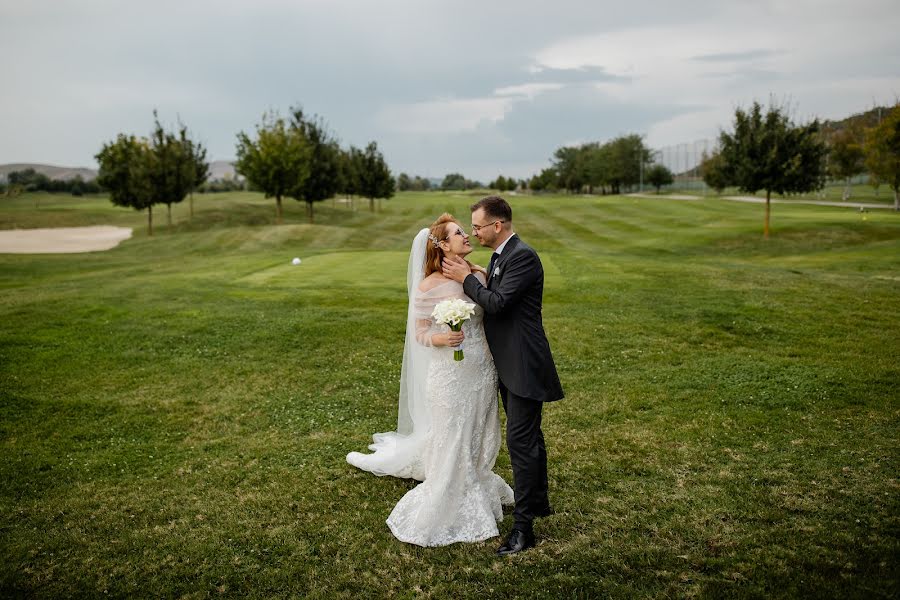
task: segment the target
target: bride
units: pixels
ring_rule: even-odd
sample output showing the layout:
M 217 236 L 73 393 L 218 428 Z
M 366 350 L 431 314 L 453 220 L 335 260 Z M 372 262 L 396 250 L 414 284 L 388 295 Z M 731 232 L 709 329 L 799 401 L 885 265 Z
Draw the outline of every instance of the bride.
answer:
M 417 479 L 423 482 L 403 496 L 386 521 L 393 534 L 402 541 L 423 546 L 439 546 L 460 542 L 479 542 L 499 535 L 497 524 L 502 518 L 502 504 L 513 504 L 513 490 L 493 470 L 500 444 L 496 370 L 482 328 L 483 310 L 476 305 L 475 315 L 464 323 L 461 333 L 451 332 L 446 325 L 436 325 L 431 316 L 434 306 L 445 299 L 458 298 L 471 302 L 463 293 L 462 285 L 443 276 L 440 262 L 446 256 L 466 257 L 472 250 L 468 235 L 452 216 L 445 213 L 427 229 L 422 229 L 413 241 L 408 270 L 409 307 L 401 377 L 397 431 L 373 435 L 372 454 L 349 453 L 346 460 L 352 465 L 375 474 Z M 453 350 L 464 348 L 464 360 L 454 361 Z M 482 268 L 476 275 L 484 282 L 485 273 Z

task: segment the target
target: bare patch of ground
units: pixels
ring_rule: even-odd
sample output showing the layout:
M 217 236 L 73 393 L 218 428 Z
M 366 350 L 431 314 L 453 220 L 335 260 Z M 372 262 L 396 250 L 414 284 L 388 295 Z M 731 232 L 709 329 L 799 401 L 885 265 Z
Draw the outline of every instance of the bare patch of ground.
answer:
M 132 236 L 132 229 L 127 227 L 105 226 L 89 226 L 85 227 L 0 230 L 0 253 L 23 254 L 68 253 L 78 253 L 108 250 Z

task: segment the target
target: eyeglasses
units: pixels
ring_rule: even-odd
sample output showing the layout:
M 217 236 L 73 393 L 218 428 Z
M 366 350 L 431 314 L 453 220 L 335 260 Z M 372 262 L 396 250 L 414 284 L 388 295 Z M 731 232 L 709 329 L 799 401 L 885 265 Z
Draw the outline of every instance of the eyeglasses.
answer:
M 465 238 L 466 236 L 465 232 L 460 228 L 458 228 L 457 231 L 452 234 L 446 236 L 443 240 L 449 240 L 451 236 L 452 235 L 456 235 Z
M 505 223 L 505 221 L 501 220 L 496 220 L 492 222 L 484 225 L 477 225 L 473 224 L 472 226 L 472 230 L 475 234 L 479 234 L 480 230 L 486 227 L 493 225 L 497 223 Z

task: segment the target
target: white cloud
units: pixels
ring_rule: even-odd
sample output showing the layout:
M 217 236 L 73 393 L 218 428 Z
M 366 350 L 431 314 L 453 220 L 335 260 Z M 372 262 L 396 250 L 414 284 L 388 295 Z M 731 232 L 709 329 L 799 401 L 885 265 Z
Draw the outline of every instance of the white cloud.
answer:
M 545 92 L 558 90 L 563 88 L 564 84 L 554 83 L 527 83 L 525 84 L 515 85 L 498 88 L 493 93 L 498 96 L 524 97 L 526 99 L 531 99 L 540 94 Z
M 404 134 L 457 133 L 463 131 L 472 131 L 485 122 L 495 122 L 501 120 L 510 108 L 513 101 L 509 96 L 465 99 L 445 99 L 406 104 L 391 105 L 384 108 L 377 114 L 377 121 L 384 130 Z
M 473 131 L 486 124 L 499 122 L 512 110 L 515 103 L 530 100 L 541 94 L 563 88 L 563 84 L 551 83 L 526 83 L 496 88 L 491 96 L 476 98 L 430 100 L 414 103 L 391 105 L 384 108 L 378 113 L 378 123 L 384 130 L 404 134 L 418 134 L 455 133 Z

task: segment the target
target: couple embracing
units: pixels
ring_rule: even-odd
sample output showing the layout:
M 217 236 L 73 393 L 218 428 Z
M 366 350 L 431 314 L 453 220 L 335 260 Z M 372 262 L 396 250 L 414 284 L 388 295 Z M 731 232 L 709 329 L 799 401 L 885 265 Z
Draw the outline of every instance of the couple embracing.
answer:
M 402 368 L 397 432 L 375 433 L 370 455 L 352 452 L 346 458 L 350 464 L 375 474 L 417 479 L 422 482 L 402 497 L 386 521 L 393 534 L 402 541 L 423 546 L 482 541 L 499 535 L 498 524 L 503 518 L 502 504 L 514 504 L 514 526 L 497 554 L 515 554 L 535 545 L 533 519 L 553 514 L 548 497 L 547 457 L 541 423 L 543 403 L 564 397 L 542 324 L 543 269 L 537 254 L 514 233 L 510 205 L 500 196 L 488 196 L 472 206 L 472 232 L 481 244 L 494 250 L 487 270 L 464 259 L 473 250 L 470 239 L 459 222 L 447 213 L 418 234 L 412 244 L 408 269 L 409 308 Z M 456 332 L 435 322 L 431 312 L 438 303 L 456 297 L 476 304 L 474 315 Z M 515 491 L 493 470 L 500 445 L 498 391 L 507 417 L 507 442 L 512 466 Z M 452 351 L 464 347 L 464 360 L 455 362 Z

